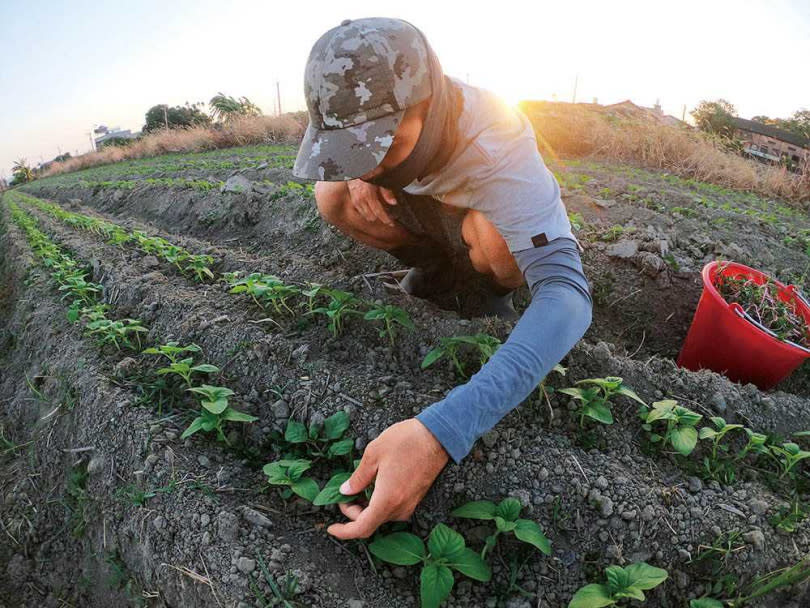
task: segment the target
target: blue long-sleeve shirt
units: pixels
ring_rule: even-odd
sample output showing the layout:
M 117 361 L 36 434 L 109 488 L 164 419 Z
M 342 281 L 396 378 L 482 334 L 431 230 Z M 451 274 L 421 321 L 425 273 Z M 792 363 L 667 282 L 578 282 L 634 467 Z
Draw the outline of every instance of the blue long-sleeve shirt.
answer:
M 592 302 L 576 242 L 569 238 L 558 238 L 544 246 L 512 252 L 532 294 L 532 300 L 506 341 L 493 356 L 467 383 L 451 390 L 444 399 L 426 408 L 417 417 L 433 434 L 457 464 L 470 452 L 475 441 L 494 426 L 508 413 L 523 401 L 584 334 L 591 322 Z

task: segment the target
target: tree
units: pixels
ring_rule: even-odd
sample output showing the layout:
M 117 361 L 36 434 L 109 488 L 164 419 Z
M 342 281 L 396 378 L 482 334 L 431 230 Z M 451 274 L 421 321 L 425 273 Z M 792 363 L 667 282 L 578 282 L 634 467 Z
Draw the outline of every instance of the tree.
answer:
M 170 107 L 165 104 L 155 105 L 148 110 L 145 116 L 145 124 L 142 130 L 145 133 L 155 132 L 166 128 L 167 124 L 169 129 L 199 126 L 210 126 L 211 118 L 199 108 L 204 107 L 202 102 L 191 104 L 187 103 L 183 106 Z
M 244 96 L 238 100 L 230 96 L 226 96 L 221 91 L 208 102 L 211 107 L 211 115 L 220 122 L 228 122 L 239 116 L 258 116 L 262 115 L 261 109 Z
M 32 168 L 28 166 L 26 159 L 21 159 L 16 161 L 12 168 L 13 178 L 13 183 L 27 183 L 34 180 L 34 177 Z
M 731 138 L 736 130 L 732 119 L 737 116 L 736 108 L 729 102 L 723 99 L 719 99 L 715 101 L 701 100 L 695 109 L 690 112 L 700 130 L 716 135 L 727 138 Z

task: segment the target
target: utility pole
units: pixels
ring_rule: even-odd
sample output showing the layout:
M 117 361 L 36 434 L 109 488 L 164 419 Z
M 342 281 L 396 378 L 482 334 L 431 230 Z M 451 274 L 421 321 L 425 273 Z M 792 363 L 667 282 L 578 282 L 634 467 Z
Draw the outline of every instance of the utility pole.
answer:
M 282 112 L 281 106 L 280 89 L 279 81 L 277 79 L 276 83 L 277 93 L 277 98 L 278 116 L 280 116 Z
M 574 88 L 573 89 L 572 103 L 576 103 L 576 96 L 578 81 L 578 72 L 575 76 Z
M 682 121 L 685 122 L 686 104 L 684 104 L 682 108 Z
M 165 128 L 167 132 L 169 129 L 167 115 L 167 105 L 164 104 L 163 113 L 164 111 L 164 118 Z
M 87 133 L 90 140 L 91 146 L 91 151 L 96 151 L 95 143 L 93 138 L 93 134 L 92 131 Z

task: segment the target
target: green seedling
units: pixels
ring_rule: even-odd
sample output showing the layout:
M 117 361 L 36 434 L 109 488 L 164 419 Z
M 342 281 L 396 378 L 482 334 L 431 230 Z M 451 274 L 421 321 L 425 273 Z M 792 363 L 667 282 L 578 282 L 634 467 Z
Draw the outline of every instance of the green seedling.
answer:
M 439 346 L 428 352 L 421 364 L 422 369 L 427 368 L 446 355 L 452 362 L 459 374 L 464 378 L 468 377 L 460 358 L 462 347 L 472 347 L 477 351 L 479 358 L 479 363 L 482 367 L 495 353 L 502 344 L 498 338 L 482 333 L 474 335 L 446 337 L 440 339 Z
M 202 350 L 195 344 L 181 347 L 178 342 L 170 342 L 155 348 L 147 348 L 142 353 L 164 356 L 169 359 L 170 363 L 168 367 L 158 368 L 157 375 L 164 375 L 173 374 L 179 376 L 190 389 L 192 387 L 191 376 L 194 373 L 217 373 L 221 370 L 214 365 L 206 364 L 193 365 L 193 357 L 179 359 L 180 355 L 187 352 L 198 353 Z
M 796 443 L 788 442 L 779 446 L 773 445 L 769 446 L 770 455 L 776 463 L 779 471 L 779 480 L 789 475 L 792 479 L 796 474 L 793 470 L 796 464 L 802 460 L 810 457 L 810 451 L 803 451 Z
M 522 507 L 520 501 L 514 498 L 506 498 L 498 504 L 488 501 L 473 501 L 459 507 L 451 512 L 451 516 L 462 518 L 481 520 L 494 520 L 497 529 L 485 539 L 485 545 L 481 553 L 482 559 L 495 547 L 499 533 L 512 533 L 517 539 L 533 546 L 546 555 L 551 555 L 550 542 L 536 523 L 530 520 L 519 518 Z
M 623 378 L 610 376 L 605 378 L 587 379 L 576 382 L 577 385 L 585 385 L 587 388 L 578 388 L 574 387 L 558 389 L 558 392 L 574 397 L 581 404 L 576 412 L 579 417 L 579 425 L 582 429 L 586 417 L 608 425 L 613 424 L 614 421 L 610 407 L 613 396 L 618 395 L 633 399 L 646 408 L 645 402 L 631 389 L 623 384 Z
M 744 431 L 748 437 L 748 440 L 746 444 L 738 453 L 735 457 L 735 462 L 743 459 L 749 454 L 760 455 L 770 453 L 767 445 L 768 437 L 764 434 L 755 432 L 748 428 L 744 428 Z
M 488 582 L 491 578 L 490 566 L 474 551 L 466 547 L 465 539 L 457 532 L 443 524 L 438 524 L 433 530 L 428 538 L 427 545 L 417 536 L 406 532 L 398 532 L 385 536 L 376 538 L 368 547 L 372 555 L 385 562 L 402 566 L 422 565 L 420 577 L 420 595 L 422 608 L 437 608 L 450 594 L 454 585 L 453 570 L 480 582 Z
M 113 344 L 117 350 L 121 350 L 122 345 L 134 350 L 139 351 L 141 347 L 140 336 L 141 333 L 147 333 L 148 329 L 144 327 L 139 320 L 130 319 L 114 320 L 104 318 L 89 322 L 85 327 L 86 335 L 95 336 L 100 346 L 108 344 Z M 137 344 L 137 348 L 133 343 L 129 336 L 134 337 Z
M 789 504 L 782 507 L 768 521 L 777 529 L 787 533 L 793 533 L 798 527 L 810 514 L 810 506 L 802 504 L 797 493 L 793 491 L 793 496 Z
M 388 337 L 393 348 L 395 345 L 396 324 L 409 330 L 414 330 L 414 325 L 406 311 L 399 307 L 391 305 L 381 305 L 373 304 L 371 309 L 366 312 L 364 319 L 368 321 L 383 321 L 384 327 L 379 330 L 379 337 Z
M 311 460 L 299 459 L 283 459 L 263 466 L 263 471 L 271 485 L 286 486 L 286 490 L 282 492 L 282 497 L 287 500 L 293 493 L 312 503 L 321 491 L 317 483 L 314 479 L 302 476 L 312 465 Z
M 255 581 L 251 580 L 250 585 L 254 595 L 260 603 L 261 608 L 274 608 L 278 606 L 282 608 L 293 608 L 300 605 L 292 600 L 298 592 L 298 579 L 291 571 L 287 571 L 283 582 L 280 586 L 269 572 L 265 562 L 260 553 L 256 553 L 256 559 L 265 582 L 270 589 L 273 596 L 268 599 L 258 587 Z
M 198 282 L 203 282 L 207 279 L 214 279 L 214 274 L 209 267 L 213 262 L 213 257 L 206 255 L 192 255 L 188 257 L 188 263 L 184 265 L 183 272 L 191 271 Z
M 102 292 L 102 286 L 96 283 L 85 281 L 86 273 L 77 271 L 73 275 L 66 277 L 58 289 L 67 292 L 63 295 L 62 300 L 72 295 L 85 304 L 92 304 L 95 300 L 98 294 Z
M 316 283 L 307 283 L 307 289 L 301 290 L 301 294 L 307 298 L 307 312 L 312 313 L 314 309 L 315 303 L 319 295 L 324 294 L 330 290 L 323 285 Z
M 188 390 L 200 396 L 200 404 L 202 408 L 200 413 L 183 433 L 181 439 L 186 438 L 201 430 L 207 432 L 216 431 L 218 440 L 229 443 L 223 431 L 224 422 L 253 422 L 259 418 L 238 411 L 230 406 L 228 398 L 234 394 L 232 390 L 225 387 L 205 385 L 198 387 L 193 387 Z
M 605 569 L 607 584 L 589 584 L 577 591 L 569 603 L 568 608 L 599 608 L 618 604 L 621 600 L 630 599 L 641 601 L 646 599 L 644 592 L 653 589 L 665 581 L 668 576 L 668 571 L 651 566 L 644 562 L 637 562 L 625 568 L 618 566 L 610 566 Z
M 728 424 L 722 417 L 717 416 L 709 418 L 715 426 L 716 430 L 709 427 L 702 427 L 699 432 L 699 440 L 712 440 L 711 454 L 704 457 L 704 468 L 709 477 L 728 484 L 733 483 L 735 476 L 734 464 L 726 457 L 729 449 L 728 445 L 722 443 L 724 437 L 730 432 L 743 428 L 742 424 Z
M 320 506 L 351 502 L 357 499 L 359 495 L 345 495 L 340 492 L 341 485 L 350 478 L 353 472 L 360 465 L 360 459 L 353 460 L 353 471 L 341 471 L 334 474 L 313 501 L 313 506 Z M 369 501 L 373 492 L 374 484 L 372 483 L 363 490 L 362 496 Z
M 331 459 L 350 454 L 354 446 L 354 439 L 342 437 L 350 424 L 348 414 L 343 411 L 339 411 L 325 419 L 322 425 L 313 423 L 308 428 L 302 423 L 292 419 L 288 420 L 283 439 L 295 452 L 302 453 L 312 460 L 323 459 Z
M 568 218 L 570 223 L 573 231 L 581 231 L 585 224 L 584 218 L 581 213 L 577 212 L 568 212 Z
M 248 293 L 260 309 L 265 310 L 265 302 L 270 302 L 275 311 L 280 314 L 285 310 L 291 314 L 295 314 L 287 303 L 287 299 L 301 292 L 296 287 L 284 284 L 279 278 L 272 275 L 264 275 L 260 273 L 253 273 L 247 277 L 239 279 L 234 272 L 234 281 L 230 283 L 232 287 L 229 293 Z
M 702 415 L 679 405 L 676 400 L 663 400 L 652 403 L 652 409 L 642 408 L 640 415 L 645 423 L 641 426 L 644 430 L 650 433 L 649 438 L 652 443 L 659 443 L 663 446 L 669 444 L 680 454 L 687 456 L 694 450 L 698 437 L 698 432 L 694 426 L 701 420 Z M 666 421 L 667 425 L 662 434 L 653 431 L 653 422 Z
M 323 290 L 330 298 L 328 305 L 315 308 L 308 314 L 320 314 L 326 316 L 328 320 L 328 327 L 334 336 L 338 336 L 342 331 L 344 319 L 351 315 L 361 315 L 361 311 L 356 308 L 362 305 L 362 301 L 350 292 L 334 289 Z

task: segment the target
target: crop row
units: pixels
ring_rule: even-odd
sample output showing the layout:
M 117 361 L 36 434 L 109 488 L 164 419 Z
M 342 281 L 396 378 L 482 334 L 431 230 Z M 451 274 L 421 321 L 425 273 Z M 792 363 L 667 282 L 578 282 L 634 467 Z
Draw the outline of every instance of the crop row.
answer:
M 792 509 L 773 524 L 788 532 L 804 519 L 806 508 L 798 501 L 800 477 L 798 463 L 810 455 L 791 442 L 779 444 L 763 434 L 726 423 L 721 417 L 712 418 L 713 428 L 695 429 L 702 416 L 667 399 L 648 405 L 618 378 L 585 379 L 557 392 L 573 397 L 580 406 L 572 413 L 583 429 L 587 419 L 612 424 L 611 400 L 620 395 L 640 403 L 639 415 L 651 445 L 668 446 L 684 456 L 691 454 L 700 438 L 709 447 L 703 461 L 706 475 L 727 484 L 734 481 L 736 467 L 759 463 L 760 456 L 770 463 L 778 481 L 788 480 L 794 483 Z M 368 548 L 378 559 L 400 565 L 421 565 L 422 606 L 437 606 L 452 591 L 454 571 L 479 581 L 489 581 L 492 572 L 484 558 L 493 548 L 498 534 L 511 535 L 548 555 L 551 545 L 537 524 L 519 517 L 521 503 L 507 498 L 497 505 L 484 500 L 460 506 L 451 515 L 494 521 L 495 528 L 479 554 L 470 550 L 461 534 L 440 523 L 425 541 L 405 532 L 377 536 Z M 344 436 L 350 424 L 345 412 L 339 412 L 320 424 L 306 426 L 290 419 L 284 434 L 273 433 L 274 447 L 279 459 L 263 466 L 270 484 L 284 487 L 283 499 L 294 493 L 318 506 L 355 500 L 359 497 L 341 494 L 340 489 L 359 462 L 353 458 L 354 440 Z M 107 306 L 97 301 L 102 286 L 87 281 L 87 273 L 37 229 L 34 221 L 9 200 L 13 220 L 22 227 L 39 258 L 50 269 L 59 289 L 75 299 L 68 308 L 68 319 L 85 321 L 86 334 L 96 336 L 100 344 L 141 350 L 139 335 L 147 330 L 136 320 L 110 321 L 106 316 Z M 234 393 L 224 386 L 196 385 L 192 379 L 220 371 L 213 365 L 193 361 L 199 347 L 170 342 L 140 351 L 168 360 L 155 374 L 169 380 L 168 389 L 182 388 L 199 398 L 200 412 L 183 433 L 183 438 L 199 431 L 215 432 L 218 440 L 229 443 L 223 429 L 224 422 L 249 422 L 256 419 L 233 408 L 228 400 Z M 359 300 L 352 294 L 310 283 L 305 290 L 286 285 L 269 275 L 226 273 L 222 278 L 234 293 L 247 293 L 263 310 L 269 306 L 277 313 L 293 312 L 290 297 L 306 297 L 307 314 L 324 314 L 333 333 L 339 334 L 346 315 L 356 313 Z M 607 584 L 590 584 L 577 592 L 569 605 L 573 608 L 604 606 L 626 597 L 644 598 L 642 591 L 653 588 L 666 578 L 666 571 L 641 563 L 622 569 L 615 565 L 607 568 Z M 462 348 L 475 348 L 481 365 L 495 353 L 500 343 L 495 338 L 483 334 L 445 338 L 421 363 L 424 369 L 443 357 L 452 361 L 460 376 L 468 375 L 460 354 Z M 388 315 L 379 307 L 377 320 L 383 321 L 382 335 L 388 334 L 393 343 L 395 325 L 407 325 L 396 318 L 397 307 L 391 307 Z M 334 458 L 345 463 L 332 471 L 323 487 L 307 473 L 313 470 L 328 471 Z M 727 439 L 744 429 L 749 442 L 732 454 Z M 691 602 L 694 608 L 721 606 L 716 600 L 705 598 Z M 81 217 L 55 207 L 83 229 Z M 542 399 L 554 391 L 543 382 L 538 389 Z M 318 306 L 320 297 L 329 300 Z
M 66 317 L 72 323 L 82 322 L 85 335 L 94 338 L 100 347 L 110 346 L 119 351 L 124 349 L 163 356 L 169 360 L 169 365 L 157 371 L 158 375 L 178 376 L 185 382 L 188 390 L 198 396 L 201 408 L 199 414 L 183 434 L 183 438 L 199 430 L 216 431 L 220 438 L 226 439 L 222 429 L 224 422 L 251 422 L 257 418 L 237 411 L 229 405 L 228 398 L 235 393 L 226 387 L 203 384 L 198 386 L 192 383 L 192 375 L 216 373 L 220 370 L 213 365 L 202 363 L 194 364 L 193 354 L 201 352 L 198 346 L 192 345 L 182 347 L 173 342 L 143 350 L 140 336 L 149 332 L 140 320 L 127 318 L 116 320 L 109 318 L 110 306 L 101 301 L 102 285 L 86 280 L 90 271 L 65 252 L 38 229 L 36 220 L 24 212 L 13 201 L 7 200 L 12 220 L 22 229 L 35 255 L 50 272 L 50 278 L 60 292 L 64 292 L 62 300 L 70 299 Z

